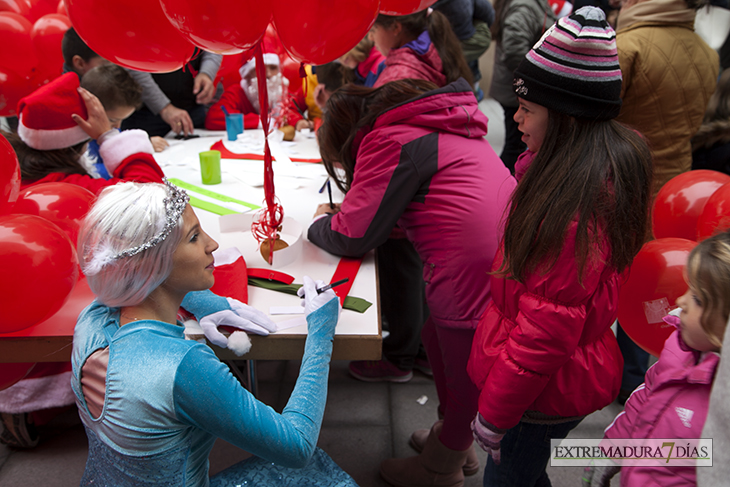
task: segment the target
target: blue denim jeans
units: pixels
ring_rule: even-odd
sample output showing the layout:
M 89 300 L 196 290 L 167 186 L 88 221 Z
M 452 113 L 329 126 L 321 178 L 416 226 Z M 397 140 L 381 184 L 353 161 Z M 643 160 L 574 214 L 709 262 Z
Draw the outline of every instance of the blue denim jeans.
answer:
M 558 424 L 534 424 L 521 422 L 516 426 L 507 431 L 501 443 L 501 465 L 496 465 L 489 456 L 485 467 L 483 483 L 484 487 L 550 487 L 551 483 L 545 470 L 550 458 L 550 439 L 563 439 L 580 423 L 582 419 Z

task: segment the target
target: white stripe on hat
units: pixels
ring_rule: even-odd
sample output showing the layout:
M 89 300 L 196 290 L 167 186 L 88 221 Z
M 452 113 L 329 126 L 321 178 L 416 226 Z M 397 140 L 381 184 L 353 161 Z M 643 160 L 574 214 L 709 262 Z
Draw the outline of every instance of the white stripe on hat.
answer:
M 89 135 L 79 126 L 53 130 L 45 129 L 35 129 L 27 127 L 24 123 L 22 112 L 19 117 L 18 130 L 18 134 L 22 141 L 32 148 L 38 150 L 52 150 L 68 148 L 90 139 Z

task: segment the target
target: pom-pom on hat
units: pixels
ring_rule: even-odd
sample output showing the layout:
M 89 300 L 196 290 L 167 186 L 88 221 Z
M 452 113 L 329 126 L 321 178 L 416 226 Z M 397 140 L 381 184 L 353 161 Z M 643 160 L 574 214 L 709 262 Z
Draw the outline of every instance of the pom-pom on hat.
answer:
M 514 92 L 519 97 L 552 110 L 578 118 L 599 121 L 615 118 L 619 113 L 621 106 L 620 98 L 622 79 L 618 58 L 614 31 L 607 22 L 603 11 L 595 7 L 582 7 L 568 17 L 564 17 L 546 31 L 542 37 L 528 53 L 515 71 L 513 84 Z
M 76 123 L 70 115 L 77 114 L 86 120 L 88 116 L 85 104 L 77 90 L 79 86 L 79 77 L 74 73 L 67 73 L 38 89 L 19 101 L 17 111 L 19 119 L 18 128 L 18 134 L 22 141 L 32 148 L 38 150 L 51 150 L 68 148 L 85 141 L 90 137 Z

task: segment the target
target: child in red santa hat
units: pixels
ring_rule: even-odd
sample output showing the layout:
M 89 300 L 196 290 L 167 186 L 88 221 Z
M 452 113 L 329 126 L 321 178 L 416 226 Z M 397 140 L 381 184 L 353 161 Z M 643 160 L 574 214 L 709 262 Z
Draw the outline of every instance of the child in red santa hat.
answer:
M 20 100 L 18 107 L 19 121 L 17 134 L 4 134 L 17 153 L 21 171 L 21 188 L 45 182 L 65 182 L 82 186 L 97 194 L 104 188 L 123 180 L 131 180 L 139 182 L 161 182 L 164 175 L 152 156 L 153 148 L 146 133 L 140 130 L 131 130 L 120 132 L 114 130 L 99 99 L 79 86 L 79 77 L 72 73 L 67 73 Z M 108 180 L 94 177 L 93 163 L 84 156 L 86 143 L 90 138 L 96 140 L 107 171 L 113 177 Z
M 259 127 L 259 117 L 260 111 L 255 59 L 250 59 L 240 68 L 241 82 L 230 86 L 225 90 L 220 100 L 209 109 L 206 117 L 205 128 L 211 130 L 225 130 L 225 117 L 224 108 L 230 113 L 240 113 L 244 115 L 244 129 L 255 129 Z M 265 42 L 264 47 L 263 61 L 266 66 L 266 80 L 268 95 L 269 109 L 273 111 L 282 100 L 284 96 L 288 96 L 288 80 L 281 74 L 279 57 L 274 51 L 274 47 Z M 303 113 L 308 109 L 302 92 L 296 96 L 290 97 L 290 106 L 287 111 L 286 117 L 288 125 L 296 126 L 297 130 L 311 125 L 304 119 Z

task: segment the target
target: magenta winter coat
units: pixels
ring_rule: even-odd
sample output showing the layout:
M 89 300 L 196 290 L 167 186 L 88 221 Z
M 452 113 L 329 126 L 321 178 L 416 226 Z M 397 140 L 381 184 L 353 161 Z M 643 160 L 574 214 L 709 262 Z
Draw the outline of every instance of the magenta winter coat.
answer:
M 479 411 L 488 422 L 501 429 L 508 429 L 518 424 L 526 410 L 534 411 L 550 416 L 570 417 L 587 415 L 606 406 L 615 399 L 619 391 L 623 361 L 616 339 L 610 328 L 617 316 L 618 296 L 621 277 L 610 264 L 610 246 L 605 236 L 600 236 L 597 251 L 592 260 L 586 262 L 582 283 L 578 283 L 575 244 L 577 219 L 567 227 L 564 246 L 554 266 L 546 273 L 534 272 L 526 276 L 523 283 L 494 274 L 491 278 L 492 301 L 486 309 L 475 334 L 467 370 L 474 383 L 480 388 Z M 523 175 L 535 154 L 527 150 L 518 160 L 515 169 L 518 176 Z M 494 260 L 493 269 L 498 269 L 502 259 L 501 248 Z
M 487 130 L 487 119 L 480 111 L 470 86 L 466 81 L 460 80 L 392 109 L 380 116 L 358 145 L 353 182 L 339 213 L 316 220 L 310 227 L 308 237 L 316 245 L 336 255 L 358 256 L 384 243 L 396 224 L 403 229 L 423 260 L 426 296 L 432 317 L 444 326 L 474 329 L 490 298 L 488 273 L 501 236 L 503 213 L 516 183 L 484 137 Z
M 447 82 L 446 77 L 443 71 L 442 61 L 435 47 L 431 41 L 428 32 L 424 31 L 415 41 L 410 42 L 399 48 L 391 50 L 385 60 L 385 66 L 374 85 L 377 88 L 391 81 L 412 78 L 430 81 L 441 87 L 445 86 Z
M 609 439 L 642 438 L 673 439 L 700 438 L 707 415 L 712 384 L 720 358 L 719 354 L 711 352 L 701 353 L 688 348 L 681 339 L 680 333 L 676 330 L 667 340 L 657 363 L 648 370 L 644 383 L 637 388 L 627 401 L 624 409 L 606 430 L 605 437 Z M 696 486 L 696 469 L 692 467 L 621 467 L 621 486 Z M 726 452 L 716 452 L 716 461 L 727 461 L 719 458 Z

